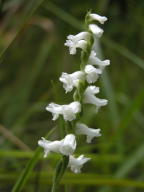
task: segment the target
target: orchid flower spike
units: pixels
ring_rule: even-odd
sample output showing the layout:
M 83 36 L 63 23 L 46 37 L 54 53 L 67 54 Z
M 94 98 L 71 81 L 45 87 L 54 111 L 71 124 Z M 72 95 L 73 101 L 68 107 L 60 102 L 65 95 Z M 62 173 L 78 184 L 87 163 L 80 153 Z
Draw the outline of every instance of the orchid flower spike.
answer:
M 42 139 L 38 141 L 38 145 L 44 148 L 44 157 L 48 157 L 46 156 L 51 152 L 60 153 L 67 156 L 73 154 L 74 150 L 75 152 L 76 146 L 76 142 L 75 135 L 71 134 L 69 134 L 65 136 L 65 138 L 59 141 L 58 140 L 54 141 L 49 141 L 44 138 L 42 138 Z
M 89 30 L 98 38 L 100 38 L 102 35 L 104 31 L 103 32 L 103 28 L 102 30 L 98 25 L 94 24 L 89 24 Z
M 84 80 L 84 73 L 81 71 L 77 71 L 71 74 L 63 73 L 62 73 L 61 77 L 59 79 L 63 84 L 63 88 L 65 89 L 66 93 L 72 91 L 72 90 L 74 87 L 78 87 L 80 80 Z
M 96 106 L 97 107 L 97 111 L 101 106 L 104 106 L 109 102 L 105 99 L 101 99 L 96 97 L 95 94 L 99 93 L 99 88 L 95 86 L 88 86 L 84 93 L 84 97 L 83 102 L 86 103 L 92 104 Z
M 75 101 L 76 102 L 73 102 L 67 105 L 59 105 L 54 103 L 50 103 L 46 108 L 46 110 L 52 113 L 53 119 L 51 120 L 55 120 L 58 119 L 59 115 L 63 115 L 64 120 L 67 121 L 71 121 L 75 119 L 76 119 L 76 114 L 80 112 L 81 110 L 81 104 L 79 102 Z
M 86 125 L 82 123 L 77 123 L 76 126 L 76 134 L 80 134 L 88 136 L 87 137 L 87 141 L 86 139 L 87 143 L 91 143 L 91 141 L 94 137 L 98 137 L 101 136 L 100 130 L 101 131 L 100 129 L 96 129 L 90 128 Z
M 92 83 L 96 82 L 100 74 L 102 74 L 102 71 L 101 70 L 96 68 L 91 65 L 86 65 L 85 69 L 84 70 L 86 74 L 86 79 L 88 83 Z
M 75 156 L 70 155 L 69 160 L 69 165 L 67 165 L 71 168 L 71 172 L 72 171 L 75 173 L 80 173 L 81 171 L 82 166 L 88 161 L 91 159 L 89 158 L 84 157 L 84 155 L 81 155 L 77 158 L 73 157 Z
M 105 21 L 107 21 L 107 17 L 98 15 L 99 14 L 95 14 L 91 13 L 90 15 L 89 13 L 89 17 L 93 22 L 93 20 L 97 21 L 102 24 L 104 24 Z
M 89 37 L 89 33 L 87 32 L 80 32 L 82 33 L 78 33 L 77 35 L 70 35 L 68 36 L 65 44 L 64 45 L 69 47 L 70 54 L 74 55 L 75 53 L 76 55 L 76 50 L 77 48 L 81 48 L 82 50 L 85 49 L 86 45 L 87 45 L 87 41 Z
M 73 154 L 74 150 L 75 152 L 76 146 L 76 142 L 75 135 L 71 134 L 67 134 L 69 135 L 66 135 L 64 139 L 63 138 L 62 143 L 60 147 L 60 151 L 62 154 L 67 156 Z
M 100 66 L 99 67 L 102 71 L 106 66 L 110 65 L 110 60 L 103 60 L 105 61 L 100 60 L 97 56 L 96 58 L 96 52 L 94 51 L 92 51 L 90 55 L 88 63 L 92 65 Z

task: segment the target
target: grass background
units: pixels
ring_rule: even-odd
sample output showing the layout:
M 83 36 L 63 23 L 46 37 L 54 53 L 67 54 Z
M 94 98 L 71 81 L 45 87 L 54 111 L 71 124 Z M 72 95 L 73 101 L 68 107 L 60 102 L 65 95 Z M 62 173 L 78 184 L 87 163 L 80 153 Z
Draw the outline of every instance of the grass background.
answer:
M 49 158 L 44 160 L 41 157 L 42 152 L 38 148 L 31 164 L 27 164 L 32 157 L 37 146 L 37 142 L 40 137 L 44 136 L 55 127 L 50 139 L 55 139 L 60 137 L 60 131 L 61 121 L 51 122 L 51 114 L 45 111 L 45 106 L 52 101 L 61 104 L 72 102 L 72 93 L 65 95 L 64 91 L 61 84 L 58 79 L 62 72 L 66 72 L 70 73 L 79 69 L 80 62 L 79 55 L 74 56 L 70 56 L 66 47 L 64 47 L 64 43 L 68 34 L 75 34 L 83 30 L 83 23 L 86 12 L 91 9 L 96 13 L 107 16 L 109 20 L 103 27 L 105 32 L 101 40 L 101 51 L 104 58 L 111 60 L 111 64 L 107 69 L 98 83 L 101 88 L 101 97 L 109 99 L 109 105 L 101 109 L 97 116 L 94 112 L 94 108 L 87 106 L 82 120 L 92 127 L 100 127 L 102 130 L 102 137 L 95 139 L 91 145 L 86 144 L 84 137 L 79 137 L 77 153 L 82 153 L 93 158 L 83 169 L 82 174 L 74 175 L 68 170 L 62 181 L 59 191 L 73 192 L 71 191 L 86 192 L 90 191 L 97 192 L 140 192 L 144 190 L 144 142 L 143 138 L 144 128 L 144 117 L 143 113 L 144 97 L 144 59 L 143 50 L 144 40 L 143 36 L 144 32 L 144 0 L 122 0 L 92 0 L 88 1 L 76 0 L 71 1 L 65 0 L 31 0 L 27 1 L 21 0 L 1 0 L 0 5 L 0 115 L 0 191 L 5 192 L 11 191 L 26 165 L 29 170 L 29 178 L 27 175 L 27 182 L 23 186 L 22 191 L 35 192 L 43 192 L 50 191 L 53 171 L 60 155 L 51 154 Z

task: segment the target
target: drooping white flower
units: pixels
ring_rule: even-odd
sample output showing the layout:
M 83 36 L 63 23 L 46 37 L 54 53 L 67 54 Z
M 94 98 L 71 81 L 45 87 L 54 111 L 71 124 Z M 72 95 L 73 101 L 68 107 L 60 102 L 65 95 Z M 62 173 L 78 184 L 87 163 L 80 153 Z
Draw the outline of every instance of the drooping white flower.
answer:
M 92 83 L 96 82 L 100 74 L 102 74 L 102 70 L 96 68 L 91 65 L 86 65 L 85 69 L 84 70 L 86 74 L 86 78 L 88 83 Z
M 38 145 L 44 148 L 44 157 L 48 157 L 46 156 L 51 152 L 61 153 L 60 152 L 60 147 L 62 143 L 62 141 L 57 141 L 59 140 L 55 141 L 49 141 L 44 138 L 42 138 L 42 139 L 38 141 Z
M 105 21 L 107 21 L 107 17 L 98 15 L 99 14 L 95 14 L 91 13 L 90 15 L 89 13 L 89 16 L 91 20 L 95 20 L 102 24 L 104 24 Z
M 100 66 L 99 67 L 102 71 L 105 67 L 106 66 L 110 65 L 110 60 L 103 60 L 103 61 L 99 59 L 96 55 L 96 52 L 94 51 L 92 51 L 90 55 L 88 63 L 92 65 Z
M 77 35 L 70 35 L 68 36 L 65 44 L 64 45 L 69 47 L 70 54 L 74 55 L 75 53 L 76 55 L 76 49 L 78 48 L 85 49 L 85 48 L 87 44 L 87 40 L 89 36 L 89 33 L 87 32 L 80 32 L 82 33 L 78 33 Z
M 60 147 L 60 151 L 62 154 L 67 156 L 73 154 L 74 150 L 75 152 L 76 146 L 76 142 L 75 135 L 71 134 L 67 134 L 69 135 L 66 135 L 62 142 L 61 146 Z
M 69 165 L 67 165 L 71 168 L 71 172 L 72 171 L 75 173 L 80 173 L 81 171 L 81 169 L 86 162 L 90 160 L 90 158 L 87 158 L 83 156 L 85 155 L 81 155 L 77 158 L 73 157 L 75 156 L 70 155 L 69 160 Z
M 87 143 L 91 143 L 91 141 L 94 137 L 98 137 L 101 136 L 100 130 L 101 131 L 100 129 L 96 129 L 90 128 L 86 125 L 82 123 L 77 123 L 76 126 L 76 134 L 80 134 L 88 136 L 87 137 Z
M 59 105 L 54 103 L 50 103 L 46 108 L 46 110 L 52 113 L 53 117 L 52 121 L 53 120 L 55 120 L 60 116 L 58 115 L 63 115 L 64 120 L 67 121 L 71 121 L 75 119 L 76 118 L 76 114 L 80 112 L 81 110 L 81 105 L 80 103 L 76 101 L 77 102 L 73 102 L 67 105 Z
M 96 106 L 97 107 L 97 111 L 101 106 L 104 106 L 109 102 L 105 99 L 101 99 L 96 97 L 95 94 L 99 93 L 99 88 L 95 86 L 88 86 L 84 93 L 84 97 L 83 102 L 86 103 L 92 104 Z
M 47 139 L 43 138 L 42 139 L 38 141 L 38 145 L 44 148 L 44 157 L 48 157 L 46 156 L 51 152 L 60 153 L 67 156 L 73 154 L 74 150 L 75 152 L 76 146 L 76 142 L 75 135 L 71 134 L 69 134 L 65 136 L 64 139 L 63 139 L 59 141 L 60 140 L 53 141 L 45 140 Z
M 61 77 L 59 79 L 62 83 L 63 81 L 63 86 L 66 92 L 66 93 L 72 91 L 73 88 L 78 86 L 80 80 L 84 80 L 84 73 L 81 71 L 77 71 L 73 73 L 72 74 L 62 73 Z
M 98 38 L 100 38 L 102 35 L 104 31 L 103 32 L 103 28 L 102 30 L 98 25 L 94 24 L 89 24 L 89 30 Z

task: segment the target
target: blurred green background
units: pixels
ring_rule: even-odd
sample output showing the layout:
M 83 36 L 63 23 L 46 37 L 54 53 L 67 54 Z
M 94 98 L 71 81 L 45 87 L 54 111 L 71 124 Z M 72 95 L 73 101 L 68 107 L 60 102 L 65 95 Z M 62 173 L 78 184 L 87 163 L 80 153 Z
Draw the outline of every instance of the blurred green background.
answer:
M 0 147 L 0 192 L 5 192 L 12 191 L 12 188 L 19 177 L 37 147 L 37 142 L 40 137 L 44 136 L 54 127 L 56 127 L 50 139 L 54 139 L 59 138 L 61 121 L 53 122 L 51 114 L 45 111 L 45 106 L 52 101 L 61 104 L 72 102 L 72 93 L 65 94 L 61 84 L 58 80 L 62 72 L 66 72 L 71 73 L 79 69 L 80 61 L 79 54 L 75 56 L 70 56 L 68 50 L 64 45 L 67 35 L 71 34 L 75 34 L 83 30 L 84 17 L 88 10 L 108 17 L 108 22 L 103 27 L 105 32 L 100 42 L 103 58 L 111 60 L 111 64 L 107 69 L 97 84 L 101 87 L 101 92 L 100 97 L 109 99 L 109 104 L 100 110 L 96 115 L 93 107 L 87 106 L 82 120 L 90 126 L 102 129 L 102 137 L 94 140 L 92 144 L 85 144 L 85 137 L 79 137 L 77 153 L 92 157 L 91 162 L 87 163 L 82 170 L 82 174 L 76 175 L 72 173 L 68 170 L 58 191 L 74 192 L 144 192 L 144 114 L 143 116 L 144 99 L 144 0 L 91 0 L 87 1 L 81 0 L 75 0 L 71 1 L 65 0 L 31 0 L 27 1 L 21 0 L 1 0 L 0 3 Z M 48 159 L 44 159 L 40 158 L 36 164 L 28 181 L 22 191 L 33 192 L 46 192 L 50 191 L 52 176 L 56 163 L 60 157 L 52 153 Z

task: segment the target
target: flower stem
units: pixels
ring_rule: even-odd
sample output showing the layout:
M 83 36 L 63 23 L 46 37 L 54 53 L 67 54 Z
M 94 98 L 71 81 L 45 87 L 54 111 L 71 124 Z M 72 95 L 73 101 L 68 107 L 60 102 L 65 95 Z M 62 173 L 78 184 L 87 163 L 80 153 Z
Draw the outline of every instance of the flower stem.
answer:
M 53 183 L 51 192 L 56 192 L 56 190 L 65 172 L 68 165 L 69 159 L 69 157 L 67 156 L 63 156 L 63 157 L 58 163 L 56 167 L 55 173 L 53 179 Z

